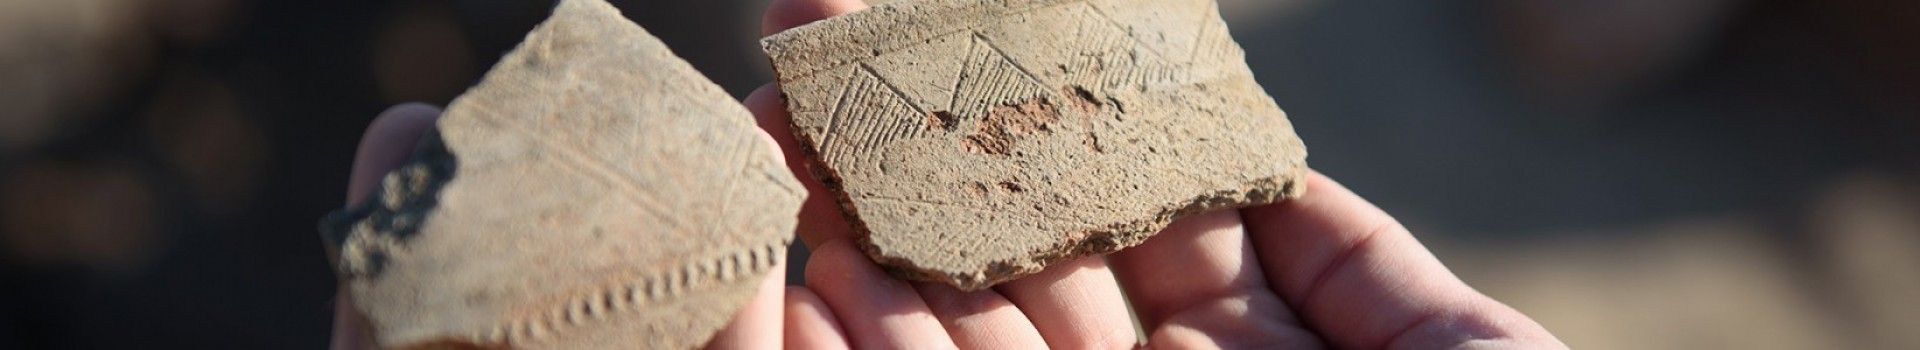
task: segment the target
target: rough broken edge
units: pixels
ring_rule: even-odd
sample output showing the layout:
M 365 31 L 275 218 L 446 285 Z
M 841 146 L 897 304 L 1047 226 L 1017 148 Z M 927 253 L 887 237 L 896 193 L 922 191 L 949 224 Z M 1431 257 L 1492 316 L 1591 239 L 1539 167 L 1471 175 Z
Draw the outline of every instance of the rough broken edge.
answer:
M 800 143 L 809 169 L 833 195 L 843 217 L 854 231 L 857 247 L 891 274 L 909 279 L 945 283 L 965 291 L 976 291 L 1036 273 L 1053 264 L 1072 259 L 1115 252 L 1141 244 L 1179 218 L 1211 210 L 1262 206 L 1305 196 L 1306 156 L 1296 158 L 1286 174 L 1245 183 L 1236 190 L 1200 195 L 1177 209 L 1158 213 L 1151 219 L 1115 224 L 1100 232 L 1087 232 L 1080 239 L 1068 239 L 1037 254 L 988 264 L 988 270 L 1001 277 L 989 279 L 986 274 L 949 274 L 922 267 L 905 258 L 886 255 L 870 241 L 871 231 L 858 214 L 859 208 L 842 186 L 843 178 L 820 156 L 821 145 L 799 128 L 789 128 Z M 997 18 L 1042 8 L 1088 2 L 1084 0 L 983 1 L 979 3 L 934 0 L 893 2 L 834 18 L 810 23 L 763 38 L 760 43 L 772 63 L 778 81 L 805 79 L 811 75 L 879 57 L 900 49 L 926 43 L 935 38 L 991 25 L 992 21 L 968 21 L 963 18 Z M 865 35 L 827 35 L 856 23 L 878 22 L 876 18 L 892 23 L 889 27 L 906 26 L 931 30 L 869 32 Z M 783 94 L 782 99 L 789 111 L 795 106 Z M 818 41 L 792 40 L 793 37 L 812 37 Z M 1294 146 L 1304 149 L 1296 134 Z M 825 57 L 848 57 L 841 60 L 826 60 Z
M 356 234 L 380 233 L 384 236 L 395 235 L 403 237 L 376 237 L 387 245 L 396 245 L 425 226 L 431 210 L 438 205 L 440 192 L 451 180 L 458 168 L 457 155 L 442 141 L 437 120 L 432 128 L 426 131 L 405 164 L 386 173 L 367 198 L 359 203 L 326 214 L 317 225 L 324 245 L 335 254 L 349 254 L 341 249 Z M 500 349 L 518 347 L 524 341 L 537 341 L 520 329 L 501 331 L 520 325 L 539 323 L 558 323 L 546 317 L 537 317 L 506 321 L 480 333 L 461 336 L 455 335 L 404 345 L 408 348 L 469 348 Z M 745 250 L 753 252 L 766 251 L 766 262 L 743 267 L 755 276 L 746 278 L 757 280 L 786 259 L 786 249 L 791 243 L 791 227 L 785 237 Z M 530 36 L 550 24 L 564 8 L 570 6 L 598 6 L 617 14 L 622 13 L 604 0 L 556 0 L 547 19 L 528 32 Z M 335 271 L 345 278 L 361 278 L 380 273 L 380 252 L 371 252 L 374 266 L 348 266 L 346 258 L 332 261 Z M 564 314 L 579 302 L 564 302 L 553 307 L 559 311 L 539 314 L 544 316 L 555 315 L 564 319 L 579 318 Z M 737 121 L 749 128 L 758 128 L 745 108 L 741 106 L 740 113 L 747 118 Z M 707 261 L 690 261 L 678 267 L 666 270 L 690 270 Z M 751 297 L 728 307 L 730 316 L 751 302 Z M 697 343 L 705 344 L 726 327 L 723 323 L 721 328 L 703 336 Z M 622 16 L 617 21 L 651 36 L 636 24 Z M 679 65 L 696 76 L 701 74 L 682 60 Z M 503 56 L 524 49 L 524 41 Z M 401 203 L 395 205 L 388 197 L 400 197 Z M 676 55 L 669 54 L 671 59 L 684 60 Z M 452 103 L 459 104 L 465 92 Z M 804 190 L 799 190 L 797 195 L 804 196 Z M 716 276 L 724 271 L 712 271 Z M 403 216 L 408 220 L 394 220 Z M 485 77 L 475 85 L 485 82 Z
M 1303 176 L 1304 166 L 1291 175 L 1284 177 L 1293 179 L 1281 182 L 1277 191 L 1243 185 L 1240 190 L 1218 192 L 1197 197 L 1178 209 L 1160 212 L 1150 219 L 1114 224 L 1101 231 L 1085 232 L 1081 238 L 1063 240 L 1054 246 L 1024 257 L 988 263 L 988 272 L 979 275 L 942 273 L 920 266 L 905 258 L 886 255 L 871 243 L 869 236 L 871 232 L 851 212 L 856 209 L 843 210 L 855 230 L 857 246 L 891 274 L 916 280 L 946 283 L 963 291 L 976 291 L 986 289 L 1001 283 L 1029 276 L 1057 263 L 1069 260 L 1112 253 L 1143 243 L 1178 219 L 1191 215 L 1214 210 L 1246 208 L 1272 204 L 1304 195 Z M 850 207 L 836 185 L 829 185 L 844 208 Z M 1276 181 L 1278 177 L 1254 182 Z M 985 275 L 995 275 L 1003 277 L 988 279 Z M 1245 198 L 1239 202 L 1228 198 Z M 1034 264 L 1022 264 L 1023 260 Z
M 946 35 L 987 26 L 990 22 L 963 20 L 969 18 L 997 18 L 1041 8 L 1081 3 L 1088 0 L 1007 0 L 989 1 L 922 0 L 892 2 L 838 17 L 814 22 L 763 38 L 760 45 L 773 62 L 787 62 L 787 68 L 780 64 L 773 65 L 779 81 L 798 79 L 820 72 L 870 59 Z M 881 22 L 876 20 L 886 20 L 888 28 L 908 27 L 917 30 L 895 30 L 880 32 L 869 32 L 864 35 L 822 35 L 815 32 L 830 33 L 856 23 Z M 812 37 L 823 41 L 791 40 L 794 37 Z M 829 60 L 823 58 L 837 56 L 847 59 Z M 800 69 L 789 69 L 793 66 L 805 66 Z M 1020 3 L 1008 6 L 1009 1 Z

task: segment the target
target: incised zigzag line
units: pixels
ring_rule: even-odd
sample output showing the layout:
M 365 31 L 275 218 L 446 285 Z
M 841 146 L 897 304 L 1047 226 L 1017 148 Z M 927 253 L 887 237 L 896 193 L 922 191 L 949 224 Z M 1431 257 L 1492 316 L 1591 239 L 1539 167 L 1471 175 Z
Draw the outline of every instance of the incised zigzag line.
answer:
M 719 180 L 726 182 L 718 194 L 721 198 L 717 206 L 718 210 L 712 212 L 713 217 L 710 222 L 705 223 L 710 229 L 710 234 L 717 234 L 721 227 L 725 227 L 722 223 L 725 219 L 723 214 L 728 213 L 733 200 L 733 192 L 737 186 L 737 182 L 744 181 L 745 173 L 752 170 L 753 161 L 751 149 L 758 140 L 742 137 L 739 142 L 744 145 L 736 146 L 731 154 L 740 160 L 729 164 L 740 164 L 735 167 L 727 167 L 725 178 Z
M 629 178 L 612 169 L 608 168 L 576 147 L 559 143 L 540 137 L 529 128 L 517 126 L 491 117 L 497 109 L 477 101 L 471 101 L 467 104 L 478 110 L 476 119 L 499 129 L 518 134 L 541 144 L 542 148 L 557 150 L 554 154 L 559 161 L 555 162 L 571 171 L 588 175 L 601 183 L 618 189 L 621 194 L 612 196 L 639 206 L 654 209 L 640 211 L 647 213 L 662 213 L 671 212 L 667 206 L 652 198 L 645 197 L 639 187 Z M 655 214 L 650 216 L 664 222 L 675 228 L 687 227 L 677 216 Z M 557 110 L 549 114 L 558 114 Z
M 1201 22 L 1196 27 L 1193 47 L 1186 53 L 1184 62 L 1150 44 L 1128 31 L 1126 25 L 1104 11 L 1090 0 L 1032 8 L 1009 15 L 1021 15 L 1073 5 L 1081 5 L 1113 27 L 1134 47 L 1145 49 L 1171 68 L 1180 68 L 1193 65 L 1200 51 L 1207 45 L 1205 38 L 1216 30 L 1211 17 L 1201 16 Z M 949 32 L 929 36 L 932 40 L 961 35 L 971 36 L 967 58 L 962 64 L 962 75 L 955 77 L 953 96 L 949 97 L 948 111 L 955 108 L 964 85 L 964 74 L 973 57 L 972 53 L 981 45 L 1013 67 L 1027 80 L 1044 87 L 1058 85 L 1044 79 L 995 44 L 992 39 L 978 29 L 998 24 L 990 24 L 969 27 Z M 863 71 L 871 76 L 897 96 L 907 101 L 910 107 L 923 114 L 929 112 L 886 77 L 871 66 L 869 60 L 926 44 L 921 44 L 883 51 L 870 57 L 855 60 L 805 74 L 796 79 L 806 79 L 821 72 L 839 70 L 855 65 L 855 74 Z M 835 108 L 830 113 L 827 135 L 822 144 L 822 154 L 830 153 L 825 148 L 829 147 L 849 98 L 859 79 L 850 80 L 835 100 Z M 1062 97 L 1055 91 L 1041 88 L 1041 93 L 1053 97 Z M 1135 66 L 1130 71 L 1148 70 L 1147 67 Z M 1102 72 L 1103 76 L 1112 73 Z
M 900 46 L 879 50 L 874 54 L 868 57 L 832 63 L 832 65 L 795 76 L 788 80 L 805 80 L 823 72 L 839 70 L 850 65 L 861 63 L 872 58 L 891 54 L 918 46 L 928 42 L 954 35 L 958 35 L 965 32 L 976 31 L 981 27 L 996 25 L 998 22 L 990 24 L 979 24 L 968 26 L 963 26 L 959 28 L 906 41 L 920 42 L 922 44 Z M 1008 17 L 1057 8 L 1078 4 L 1086 3 L 1098 0 L 1082 0 L 1065 2 L 1046 6 L 1032 7 L 1001 15 Z

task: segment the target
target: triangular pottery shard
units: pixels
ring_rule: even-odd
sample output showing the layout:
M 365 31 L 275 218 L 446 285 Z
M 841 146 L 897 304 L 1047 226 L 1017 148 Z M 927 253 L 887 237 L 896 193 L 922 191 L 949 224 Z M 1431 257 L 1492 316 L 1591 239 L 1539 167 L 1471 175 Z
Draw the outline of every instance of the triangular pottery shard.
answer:
M 945 282 L 970 291 L 1036 272 L 1051 262 L 1114 251 L 1140 243 L 1178 217 L 1206 210 L 1257 205 L 1301 195 L 1306 152 L 1287 118 L 1255 81 L 1212 0 L 924 0 L 896 2 L 783 32 L 761 42 L 773 60 L 797 134 L 815 160 L 815 172 L 835 192 L 842 208 L 863 236 L 863 248 L 877 261 L 910 278 Z
M 541 24 L 478 85 L 452 103 L 410 163 L 385 177 L 381 191 L 359 206 L 337 213 L 323 222 L 323 235 L 339 246 L 338 270 L 357 308 L 368 317 L 380 347 L 466 346 L 528 348 L 687 348 L 701 345 L 728 323 L 784 255 L 804 192 L 759 134 L 749 112 L 655 39 L 602 0 L 563 0 L 546 23 Z

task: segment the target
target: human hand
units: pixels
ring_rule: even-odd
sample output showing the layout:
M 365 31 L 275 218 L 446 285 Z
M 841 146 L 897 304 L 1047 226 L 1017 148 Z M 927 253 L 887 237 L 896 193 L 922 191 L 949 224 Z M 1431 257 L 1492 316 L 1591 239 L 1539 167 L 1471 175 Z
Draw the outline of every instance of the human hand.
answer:
M 902 281 L 887 275 L 850 243 L 854 235 L 823 186 L 809 174 L 776 86 L 769 85 L 753 93 L 745 102 L 784 151 L 789 165 L 811 192 L 800 219 L 800 238 L 814 251 L 806 271 L 806 287 L 787 288 L 785 346 L 792 348 L 1132 348 L 1139 338 L 1127 309 L 1130 301 L 1150 346 L 1172 348 L 1443 348 L 1462 347 L 1565 348 L 1554 336 L 1524 315 L 1476 291 L 1454 276 L 1396 220 L 1325 176 L 1313 172 L 1305 182 L 1307 197 L 1277 204 L 1234 211 L 1217 211 L 1183 219 L 1143 244 L 1109 256 L 1084 258 L 1051 266 L 1043 272 L 981 291 L 962 292 L 944 285 Z M 775 0 L 765 17 L 762 30 L 767 34 L 866 8 L 860 0 Z
M 1130 348 L 1138 343 L 1129 300 L 1152 347 L 1361 347 L 1519 347 L 1565 348 L 1533 320 L 1467 287 L 1389 216 L 1317 172 L 1306 181 L 1308 197 L 1268 206 L 1208 213 L 1181 220 L 1142 245 L 1105 257 L 1091 257 L 1057 264 L 1040 273 L 983 291 L 961 292 L 945 285 L 905 282 L 886 275 L 850 243 L 854 235 L 823 186 L 808 174 L 777 89 L 769 84 L 745 101 L 811 192 L 800 218 L 799 237 L 814 250 L 807 272 L 807 286 L 783 288 L 784 267 L 774 267 L 758 293 L 708 346 L 718 348 L 791 348 L 916 348 L 939 347 L 990 348 Z M 411 103 L 387 110 L 369 127 L 357 153 L 348 191 L 348 204 L 361 201 L 385 173 L 405 163 L 418 139 L 432 126 L 440 110 Z M 866 7 L 860 0 L 775 0 L 766 16 L 767 34 Z M 366 323 L 342 292 L 337 307 L 332 347 L 339 349 L 369 348 L 372 344 Z

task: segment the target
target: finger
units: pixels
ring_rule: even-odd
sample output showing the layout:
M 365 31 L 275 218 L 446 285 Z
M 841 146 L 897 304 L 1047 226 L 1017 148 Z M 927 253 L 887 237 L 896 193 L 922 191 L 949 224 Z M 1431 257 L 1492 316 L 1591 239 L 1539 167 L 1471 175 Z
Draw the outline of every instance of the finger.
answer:
M 1375 348 L 1391 346 L 1449 347 L 1477 340 L 1520 340 L 1548 346 L 1560 346 L 1543 328 L 1523 315 L 1471 289 L 1448 270 L 1401 225 L 1385 213 L 1323 175 L 1314 172 L 1306 179 L 1306 197 L 1241 211 L 1270 284 L 1311 326 L 1335 346 L 1345 348 Z
M 770 4 L 762 20 L 762 35 L 771 35 L 785 30 L 828 18 L 865 9 L 867 5 L 862 0 L 775 0 Z
M 1089 257 L 1056 264 L 1037 274 L 1003 284 L 994 288 L 1025 313 L 1051 348 L 1082 349 L 1126 349 L 1134 347 L 1138 342 L 1136 332 L 1124 298 L 1114 277 L 1102 257 Z
M 767 275 L 762 281 L 754 297 L 737 313 L 732 322 L 709 342 L 706 348 L 713 349 L 778 349 L 782 347 L 783 318 L 785 283 L 785 270 L 783 262 L 772 267 Z
M 346 197 L 348 206 L 356 205 L 367 197 L 385 174 L 407 162 L 420 138 L 430 129 L 440 113 L 439 109 L 425 104 L 411 103 L 389 108 L 376 117 L 363 134 L 350 174 Z M 330 341 L 332 349 L 359 349 L 372 348 L 374 344 L 368 322 L 363 316 L 357 312 L 342 285 L 336 295 L 333 331 Z M 330 260 L 338 254 L 329 248 L 328 253 Z
M 964 292 L 946 285 L 929 283 L 912 283 L 916 290 L 945 328 L 958 347 L 965 349 L 1028 349 L 1043 348 L 1047 345 L 1037 329 L 1023 313 L 1009 301 L 992 290 Z
M 846 337 L 836 318 L 824 301 L 811 291 L 802 287 L 788 287 L 785 300 L 784 347 L 788 349 L 812 349 L 833 350 L 849 348 Z
M 1215 311 L 1224 302 L 1240 305 L 1265 306 L 1242 310 L 1251 317 L 1242 319 L 1273 323 L 1277 326 L 1298 326 L 1298 322 L 1266 285 L 1266 280 L 1253 254 L 1237 211 L 1227 210 L 1210 212 L 1181 219 L 1144 243 L 1108 256 L 1116 278 L 1125 290 L 1145 329 L 1156 330 L 1181 313 Z M 1217 335 L 1244 338 L 1254 334 L 1234 334 L 1229 331 L 1252 330 L 1247 328 L 1229 328 L 1215 329 L 1199 328 L 1204 332 L 1218 331 Z M 1258 300 L 1273 300 L 1270 304 L 1254 305 Z M 1181 325 L 1186 328 L 1203 325 Z
M 809 167 L 812 160 L 803 153 L 795 134 L 791 131 L 789 117 L 777 87 L 773 85 L 766 85 L 750 94 L 744 102 L 757 118 L 759 124 L 781 149 L 785 162 L 809 193 L 803 204 L 798 219 L 797 231 L 800 239 L 809 247 L 817 247 L 820 243 L 832 240 L 853 238 L 854 233 L 835 201 L 836 197 L 815 177 Z
M 888 276 L 847 240 L 834 240 L 822 244 L 812 254 L 805 275 L 809 289 L 818 294 L 838 318 L 855 348 L 949 348 L 954 344 L 939 322 L 911 286 L 904 282 Z
M 756 117 L 758 123 L 782 150 L 787 165 L 809 192 L 799 216 L 798 230 L 801 241 L 810 248 L 830 240 L 853 237 L 853 233 L 830 191 L 815 178 L 811 166 L 812 160 L 804 154 L 803 149 L 791 128 L 791 120 L 778 87 L 770 84 L 754 91 L 744 102 Z M 862 0 L 774 0 L 763 17 L 763 33 L 770 34 L 808 23 L 864 9 L 866 5 Z
M 426 132 L 434 127 L 434 122 L 441 113 L 439 109 L 429 105 L 417 103 L 408 103 L 392 107 L 383 112 L 372 122 L 364 133 L 352 167 L 347 195 L 348 205 L 357 204 L 372 192 L 385 174 L 405 164 L 410 158 L 419 140 Z

